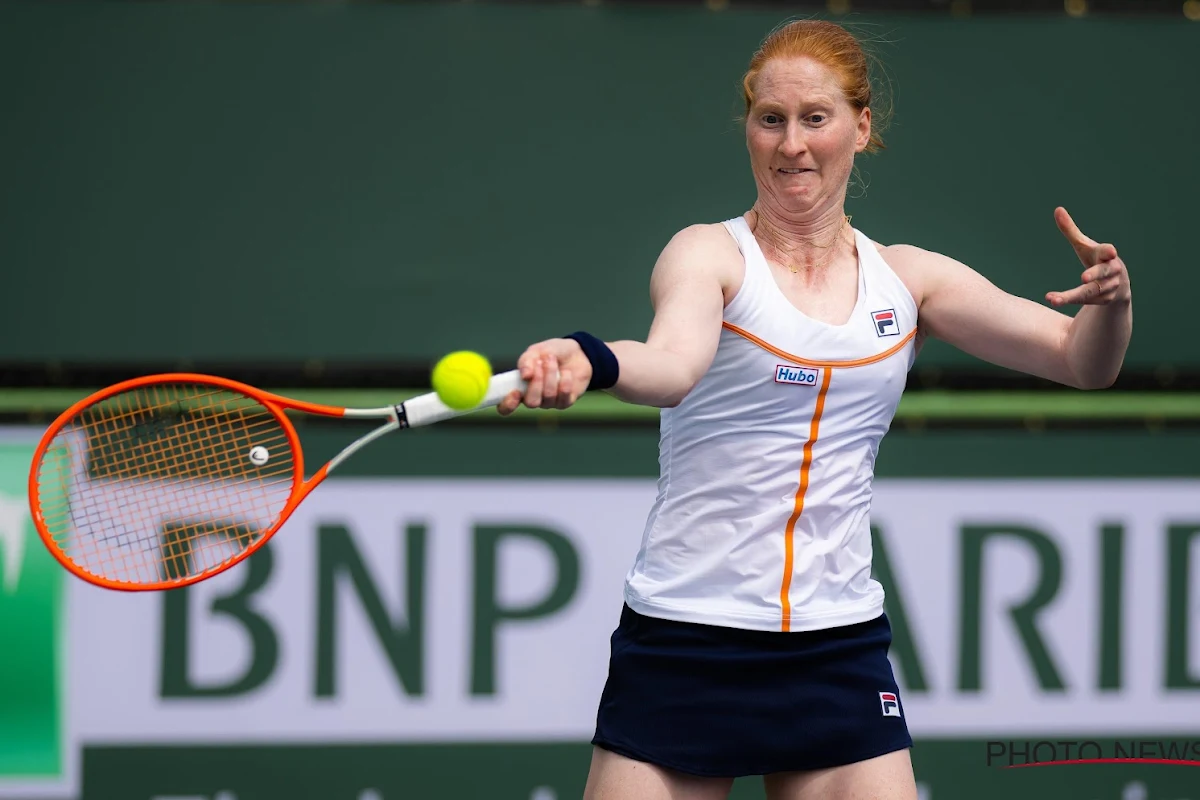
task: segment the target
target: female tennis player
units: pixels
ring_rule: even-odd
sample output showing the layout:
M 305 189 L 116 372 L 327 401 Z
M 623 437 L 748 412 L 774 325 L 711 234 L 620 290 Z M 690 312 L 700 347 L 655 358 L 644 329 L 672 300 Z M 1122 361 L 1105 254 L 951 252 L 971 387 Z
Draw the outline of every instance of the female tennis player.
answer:
M 880 585 L 871 578 L 870 507 L 875 456 L 899 402 L 908 371 L 924 338 L 934 336 L 989 362 L 1082 389 L 1107 388 L 1117 376 L 1132 332 L 1131 291 L 1127 272 L 1114 247 L 1086 237 L 1063 208 L 1054 209 L 1055 221 L 1084 267 L 1078 287 L 1045 295 L 1048 306 L 1007 294 L 961 262 L 911 245 L 879 245 L 849 224 L 843 205 L 856 153 L 878 149 L 867 60 L 855 37 L 832 23 L 799 20 L 774 31 L 754 55 L 744 77 L 745 133 L 758 199 L 745 214 L 722 223 L 689 226 L 672 237 L 654 268 L 650 284 L 655 313 L 647 341 L 604 342 L 585 332 L 534 344 L 517 363 L 529 386 L 508 396 L 499 408 L 567 408 L 586 390 L 607 390 L 626 402 L 661 407 L 660 487 L 626 584 L 622 617 L 612 639 L 608 679 L 600 701 L 587 799 L 726 798 L 735 776 L 762 775 L 771 800 L 916 800 L 903 703 L 886 656 L 891 638 Z M 1054 310 L 1069 304 L 1083 305 L 1074 318 Z

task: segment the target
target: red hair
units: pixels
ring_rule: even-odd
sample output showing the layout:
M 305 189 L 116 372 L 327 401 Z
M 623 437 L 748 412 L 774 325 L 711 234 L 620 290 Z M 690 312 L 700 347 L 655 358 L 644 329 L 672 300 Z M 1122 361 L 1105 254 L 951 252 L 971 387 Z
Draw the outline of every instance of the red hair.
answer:
M 818 20 L 796 20 L 780 27 L 770 33 L 753 56 L 742 82 L 747 117 L 755 100 L 754 87 L 759 72 L 772 59 L 810 57 L 836 73 L 845 96 L 856 111 L 871 107 L 873 97 L 868 56 L 856 37 L 837 24 Z M 885 147 L 875 125 L 876 119 L 873 108 L 872 130 L 866 150 L 872 153 Z

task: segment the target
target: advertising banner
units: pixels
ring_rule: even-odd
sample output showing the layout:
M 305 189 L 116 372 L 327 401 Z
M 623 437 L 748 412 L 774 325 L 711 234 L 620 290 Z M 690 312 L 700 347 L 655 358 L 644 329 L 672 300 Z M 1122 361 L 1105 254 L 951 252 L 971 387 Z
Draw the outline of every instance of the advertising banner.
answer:
M 0 453 L 0 797 L 344 797 L 365 800 L 398 797 L 517 797 L 541 800 L 578 796 L 586 770 L 596 703 L 606 675 L 609 636 L 620 614 L 622 583 L 638 546 L 656 485 L 650 479 L 478 479 L 336 478 L 323 485 L 259 554 L 228 573 L 188 589 L 162 593 L 125 593 L 96 589 L 67 576 L 47 554 L 29 522 L 24 487 L 32 446 L 8 443 Z M 972 797 L 1009 796 L 1014 787 L 1062 788 L 1096 785 L 1096 799 L 1171 791 L 1171 800 L 1200 797 L 1200 768 L 1143 763 L 1013 769 L 1038 742 L 1093 742 L 1106 757 L 1149 744 L 1163 761 L 1199 760 L 1200 676 L 1200 480 L 879 480 L 873 510 L 876 577 L 885 585 L 903 713 L 918 743 L 913 755 L 925 797 L 963 796 L 956 787 L 978 786 Z

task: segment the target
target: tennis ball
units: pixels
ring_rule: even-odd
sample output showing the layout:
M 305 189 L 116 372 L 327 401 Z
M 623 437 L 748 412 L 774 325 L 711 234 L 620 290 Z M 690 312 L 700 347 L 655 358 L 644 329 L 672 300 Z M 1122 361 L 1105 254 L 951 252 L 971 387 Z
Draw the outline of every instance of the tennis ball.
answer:
M 269 461 L 269 451 L 264 446 L 254 446 L 249 452 L 249 459 L 255 466 L 263 466 Z
M 474 408 L 482 401 L 487 391 L 492 374 L 491 366 L 485 357 L 477 353 L 469 351 L 457 351 L 444 356 L 434 367 L 432 373 L 432 385 L 440 400 L 449 407 L 456 410 L 466 410 Z

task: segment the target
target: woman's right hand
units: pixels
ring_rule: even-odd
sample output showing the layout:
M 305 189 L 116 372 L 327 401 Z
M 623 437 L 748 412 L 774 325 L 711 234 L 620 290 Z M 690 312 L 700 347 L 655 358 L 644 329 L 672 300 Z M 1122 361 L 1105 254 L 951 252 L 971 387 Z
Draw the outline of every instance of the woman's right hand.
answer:
M 512 392 L 497 406 L 499 414 L 506 416 L 512 413 L 522 404 L 530 408 L 546 408 L 565 409 L 573 405 L 589 386 L 592 375 L 592 365 L 577 342 L 572 339 L 559 338 L 542 341 L 527 348 L 518 360 L 517 367 L 521 376 L 528 384 L 523 394 L 519 389 Z

